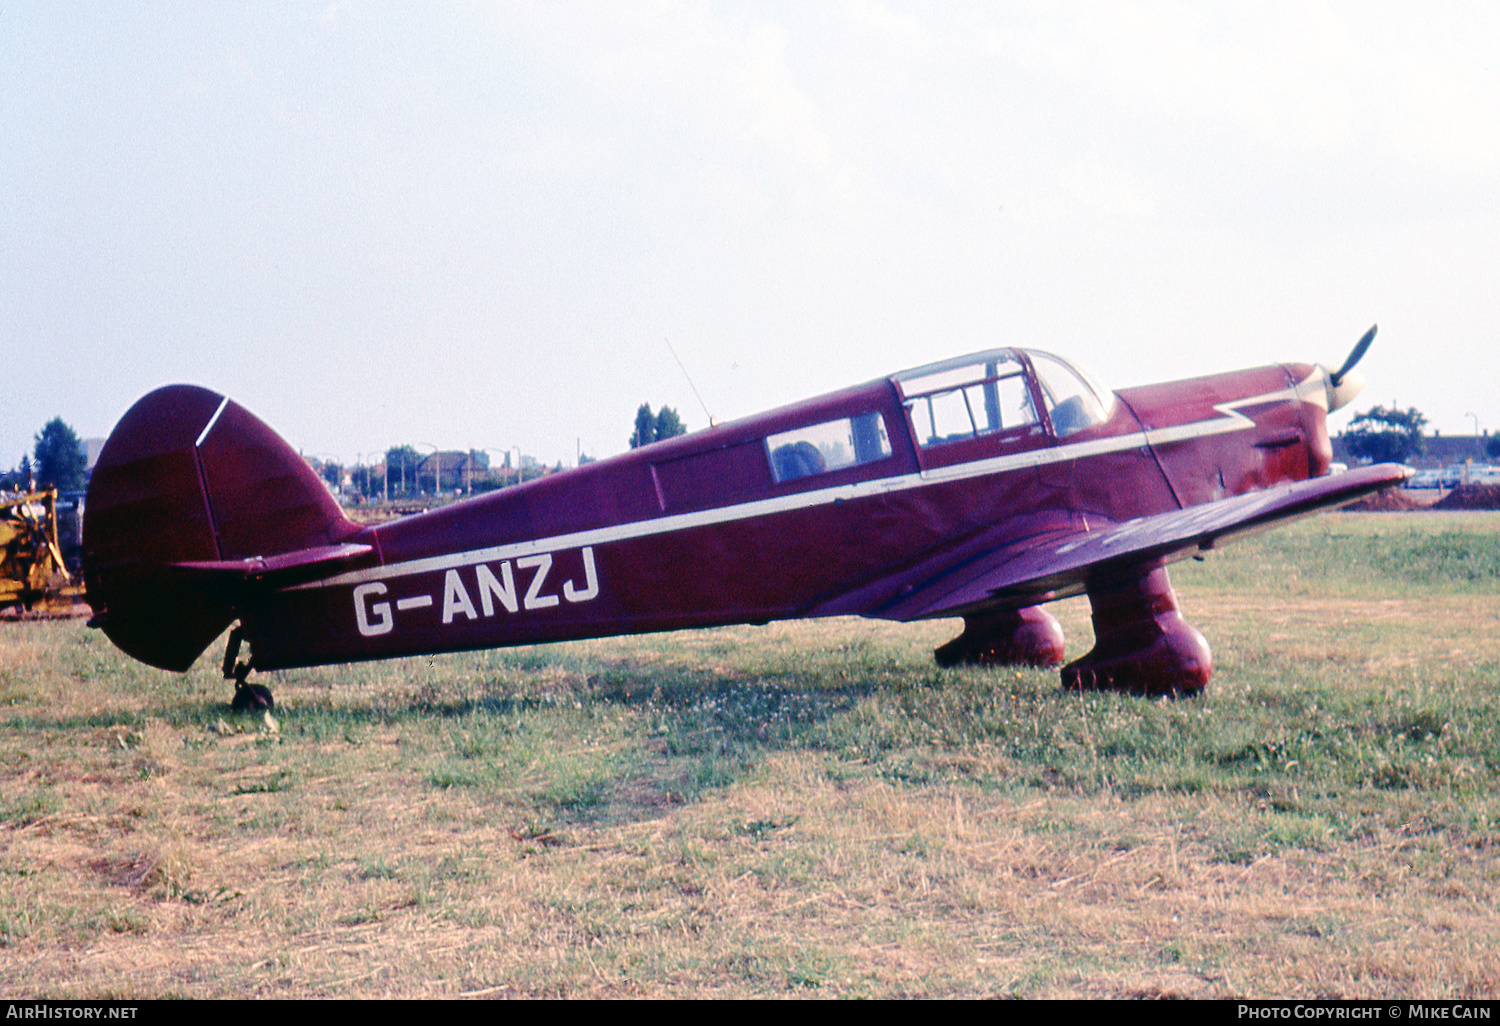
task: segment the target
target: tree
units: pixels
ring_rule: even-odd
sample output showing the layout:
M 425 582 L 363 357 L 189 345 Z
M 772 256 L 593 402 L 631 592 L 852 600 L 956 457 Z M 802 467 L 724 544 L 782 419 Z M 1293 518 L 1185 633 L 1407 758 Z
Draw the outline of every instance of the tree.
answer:
M 648 403 L 643 403 L 638 409 L 635 420 L 635 428 L 629 440 L 629 445 L 632 449 L 652 443 L 655 439 L 655 419 Z
M 629 440 L 630 447 L 635 448 L 686 433 L 686 428 L 675 410 L 665 406 L 654 417 L 648 403 L 643 403 L 637 411 L 634 431 Z
M 416 471 L 419 461 L 418 454 L 413 446 L 405 445 L 390 448 L 386 454 L 386 476 L 393 494 L 408 493 L 416 487 Z
M 383 492 L 384 478 L 371 467 L 362 464 L 356 466 L 351 473 L 352 486 L 358 493 L 367 497 L 377 497 Z
M 20 462 L 15 469 L 0 473 L 0 491 L 11 490 L 24 490 L 28 488 L 30 476 L 30 459 L 29 454 L 23 454 Z
M 654 428 L 656 442 L 687 433 L 686 428 L 676 411 L 669 407 L 663 406 L 656 416 Z
M 1411 457 L 1426 451 L 1422 430 L 1427 422 L 1426 417 L 1413 407 L 1403 411 L 1393 406 L 1389 409 L 1379 406 L 1355 416 L 1342 437 L 1350 453 L 1357 458 L 1375 463 L 1393 462 L 1404 463 Z
M 332 488 L 337 489 L 341 483 L 343 470 L 342 466 L 329 461 L 322 464 L 320 473 L 322 477 Z
M 40 484 L 54 486 L 62 491 L 83 489 L 86 479 L 87 455 L 75 432 L 59 416 L 47 423 L 35 438 L 36 473 Z
M 1487 439 L 1485 447 L 1487 453 L 1492 459 L 1496 458 L 1500 458 L 1500 433 L 1490 435 Z

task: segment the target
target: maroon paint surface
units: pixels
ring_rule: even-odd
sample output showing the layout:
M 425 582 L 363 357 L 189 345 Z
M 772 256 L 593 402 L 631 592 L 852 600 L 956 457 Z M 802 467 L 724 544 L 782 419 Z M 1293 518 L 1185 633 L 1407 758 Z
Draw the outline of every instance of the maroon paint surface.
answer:
M 999 612 L 1132 579 L 1238 531 L 1356 497 L 1402 479 L 1397 467 L 1325 479 L 1329 449 L 1324 408 L 1292 393 L 1316 368 L 1290 364 L 1122 391 L 1108 420 L 1058 440 L 1046 415 L 1032 426 L 919 448 L 894 380 L 884 379 L 678 438 L 403 520 L 364 529 L 348 521 L 300 456 L 248 412 L 206 389 L 173 385 L 145 396 L 126 414 L 106 445 L 90 488 L 85 535 L 90 600 L 106 632 L 127 652 L 155 665 L 182 670 L 234 619 L 241 620 L 257 670 L 814 615 L 853 614 L 901 619 Z M 872 413 L 883 417 L 890 455 L 777 484 L 773 478 L 766 439 L 785 432 Z M 1249 422 L 1226 431 L 1225 405 L 1268 394 L 1278 397 L 1235 408 Z

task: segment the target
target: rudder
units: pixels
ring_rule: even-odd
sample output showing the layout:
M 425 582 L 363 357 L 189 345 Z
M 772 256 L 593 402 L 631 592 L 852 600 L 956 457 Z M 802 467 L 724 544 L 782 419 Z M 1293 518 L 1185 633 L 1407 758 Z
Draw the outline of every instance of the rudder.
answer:
M 90 480 L 86 500 L 83 538 L 87 592 L 97 623 L 120 649 L 148 664 L 181 672 L 235 619 L 236 581 L 183 572 L 176 564 L 239 560 L 340 543 L 358 531 L 304 460 L 263 422 L 220 394 L 197 386 L 173 385 L 150 392 L 127 411 L 104 446 Z

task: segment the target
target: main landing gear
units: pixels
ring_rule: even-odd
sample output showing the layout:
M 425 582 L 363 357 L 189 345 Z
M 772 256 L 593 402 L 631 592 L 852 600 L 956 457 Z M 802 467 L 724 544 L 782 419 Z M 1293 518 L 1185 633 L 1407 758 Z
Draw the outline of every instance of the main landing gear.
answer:
M 243 628 L 236 623 L 229 636 L 223 663 L 223 679 L 235 681 L 235 692 L 231 702 L 231 709 L 237 713 L 245 713 L 274 710 L 275 704 L 271 691 L 263 685 L 245 683 L 251 669 L 251 660 L 237 661 L 243 638 Z
M 935 650 L 938 666 L 975 665 L 983 666 L 1016 665 L 1047 667 L 1061 665 L 1064 657 L 1064 633 L 1060 624 L 1051 614 L 1036 605 L 1015 610 L 1006 610 L 965 617 L 965 628 L 961 635 Z
M 1088 587 L 1096 642 L 1092 651 L 1061 669 L 1062 684 L 1069 689 L 1108 690 L 1138 695 L 1188 697 L 1200 694 L 1212 674 L 1212 656 L 1205 638 L 1182 617 L 1164 565 L 1145 568 L 1134 578 Z M 1036 606 L 966 617 L 963 633 L 934 652 L 939 665 L 1016 665 L 1055 666 L 1063 661 L 1063 631 L 1054 617 Z
M 1156 566 L 1135 578 L 1089 590 L 1096 641 L 1092 651 L 1062 669 L 1062 683 L 1068 688 L 1110 690 L 1150 696 L 1192 697 L 1201 692 L 1212 674 L 1212 656 L 1206 639 L 1182 617 L 1165 566 Z

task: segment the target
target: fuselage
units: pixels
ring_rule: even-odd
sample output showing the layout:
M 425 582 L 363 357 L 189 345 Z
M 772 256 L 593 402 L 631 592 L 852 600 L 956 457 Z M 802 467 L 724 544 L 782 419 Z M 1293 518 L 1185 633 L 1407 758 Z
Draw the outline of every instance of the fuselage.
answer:
M 264 669 L 798 617 L 847 614 L 907 619 L 921 614 L 906 600 L 966 561 L 1036 533 L 1092 529 L 1328 472 L 1327 371 L 1310 364 L 1280 365 L 1108 393 L 1056 357 L 1027 350 L 995 350 L 920 368 L 678 438 L 412 517 L 364 529 L 347 541 L 372 546 L 368 556 L 328 577 L 262 593 L 239 610 L 257 669 Z

